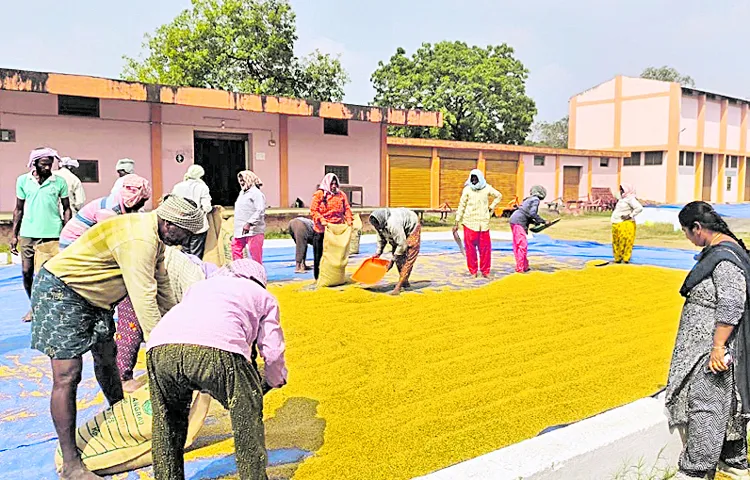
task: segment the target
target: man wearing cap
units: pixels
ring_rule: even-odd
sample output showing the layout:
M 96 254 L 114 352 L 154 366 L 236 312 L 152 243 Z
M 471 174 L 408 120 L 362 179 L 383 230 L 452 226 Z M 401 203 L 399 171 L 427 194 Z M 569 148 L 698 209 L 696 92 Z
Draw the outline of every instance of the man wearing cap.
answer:
M 58 160 L 58 169 L 52 173 L 64 179 L 68 187 L 68 193 L 72 216 L 73 216 L 86 204 L 86 198 L 82 183 L 78 177 L 72 170 L 79 167 L 79 162 L 69 157 L 64 157 Z
M 43 243 L 58 240 L 62 227 L 71 217 L 70 203 L 68 197 L 68 188 L 65 180 L 52 174 L 52 167 L 54 160 L 59 160 L 58 153 L 53 149 L 45 147 L 32 150 L 27 167 L 30 171 L 18 177 L 16 184 L 16 192 L 17 200 L 13 215 L 13 228 L 10 243 L 11 253 L 21 256 L 24 287 L 30 298 L 34 274 L 34 263 L 35 247 Z M 30 311 L 22 320 L 31 321 Z M 62 216 L 59 208 L 62 204 Z
M 92 351 L 95 375 L 110 405 L 122 400 L 123 392 L 116 363 L 115 328 L 112 314 L 114 306 L 128 295 L 147 339 L 163 313 L 176 304 L 175 296 L 166 273 L 164 264 L 165 246 L 182 244 L 191 234 L 205 227 L 205 215 L 194 203 L 177 196 L 168 196 L 154 212 L 117 216 L 95 225 L 43 266 L 34 283 L 31 296 L 32 312 L 31 346 L 51 357 L 53 380 L 51 400 L 51 414 L 58 435 L 63 461 L 60 477 L 67 480 L 100 478 L 85 469 L 76 446 L 76 392 L 81 376 L 83 354 Z
M 135 161 L 128 158 L 124 158 L 117 161 L 116 166 L 116 170 L 119 177 L 115 183 L 111 191 L 111 195 L 115 193 L 122 187 L 123 177 L 126 175 L 135 173 L 134 164 L 135 166 Z

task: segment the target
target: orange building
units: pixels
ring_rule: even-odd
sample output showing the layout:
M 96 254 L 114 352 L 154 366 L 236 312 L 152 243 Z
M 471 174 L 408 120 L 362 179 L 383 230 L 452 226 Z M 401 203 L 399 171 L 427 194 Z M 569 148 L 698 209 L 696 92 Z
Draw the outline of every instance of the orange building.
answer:
M 740 202 L 750 200 L 750 184 L 746 162 L 749 155 L 750 132 L 748 122 L 749 100 L 682 86 L 674 83 L 620 76 L 570 98 L 569 148 L 604 149 L 633 152 L 631 156 L 624 158 L 622 168 L 622 180 L 635 185 L 641 198 L 668 203 L 684 203 L 695 200 L 718 202 Z

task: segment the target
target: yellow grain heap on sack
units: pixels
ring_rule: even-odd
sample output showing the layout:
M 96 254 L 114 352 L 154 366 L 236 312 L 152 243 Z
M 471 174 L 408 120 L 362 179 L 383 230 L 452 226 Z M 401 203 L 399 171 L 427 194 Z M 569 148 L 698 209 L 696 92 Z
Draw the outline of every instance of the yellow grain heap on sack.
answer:
M 148 383 L 120 402 L 98 414 L 92 419 L 77 429 L 76 436 L 76 444 L 86 467 L 93 472 L 104 475 L 128 471 L 150 465 L 152 461 L 151 451 L 152 445 L 152 412 Z M 208 394 L 195 394 L 190 411 L 186 448 L 192 444 L 202 426 L 209 409 L 211 398 Z M 62 468 L 62 459 L 59 443 L 54 457 L 58 471 Z
M 39 272 L 43 264 L 50 259 L 56 255 L 60 250 L 58 241 L 51 241 L 40 244 L 35 247 L 34 264 L 34 271 L 36 275 Z
M 362 233 L 363 225 L 360 214 L 355 214 L 353 218 L 352 232 L 349 251 L 350 256 L 351 255 L 359 254 L 360 250 L 360 242 Z
M 346 282 L 345 270 L 348 263 L 349 250 L 352 228 L 344 224 L 328 224 L 325 228 L 324 244 L 322 257 L 320 265 L 320 270 L 317 287 L 329 287 L 341 285 Z

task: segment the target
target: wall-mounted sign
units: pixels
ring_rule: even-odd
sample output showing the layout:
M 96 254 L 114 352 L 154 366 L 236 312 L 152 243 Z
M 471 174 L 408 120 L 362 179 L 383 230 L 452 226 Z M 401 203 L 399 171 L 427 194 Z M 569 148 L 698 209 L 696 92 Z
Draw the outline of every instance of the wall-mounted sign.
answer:
M 265 161 L 266 157 L 266 154 L 263 152 L 256 152 L 255 156 L 255 160 L 258 161 Z
M 183 163 L 185 159 L 184 155 L 180 154 L 177 154 L 175 158 L 176 162 L 179 163 Z

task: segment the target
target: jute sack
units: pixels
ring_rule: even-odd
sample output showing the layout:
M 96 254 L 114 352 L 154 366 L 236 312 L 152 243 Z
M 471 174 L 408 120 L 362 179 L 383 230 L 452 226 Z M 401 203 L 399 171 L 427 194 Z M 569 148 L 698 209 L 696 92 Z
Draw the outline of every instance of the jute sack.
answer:
M 84 464 L 88 469 L 100 475 L 106 475 L 133 470 L 152 464 L 152 413 L 149 388 L 147 383 L 120 402 L 98 414 L 76 430 L 76 444 Z M 208 394 L 195 393 L 189 414 L 186 448 L 192 444 L 202 426 L 209 409 L 211 398 Z M 55 462 L 59 472 L 62 467 L 61 451 L 58 443 L 55 456 Z
M 49 241 L 35 246 L 34 263 L 34 273 L 38 274 L 43 264 L 59 253 L 59 241 Z
M 363 225 L 360 215 L 356 214 L 353 218 L 352 232 L 351 237 L 349 252 L 350 255 L 359 254 L 360 248 L 360 242 L 362 233 Z
M 348 263 L 349 251 L 349 246 L 352 228 L 345 224 L 328 224 L 325 228 L 325 232 L 323 250 L 320 266 L 319 276 L 317 284 L 318 287 L 329 287 L 341 285 L 346 282 L 345 270 Z

